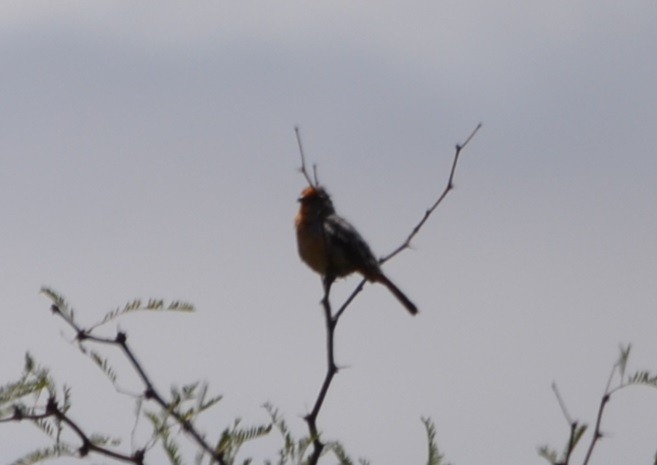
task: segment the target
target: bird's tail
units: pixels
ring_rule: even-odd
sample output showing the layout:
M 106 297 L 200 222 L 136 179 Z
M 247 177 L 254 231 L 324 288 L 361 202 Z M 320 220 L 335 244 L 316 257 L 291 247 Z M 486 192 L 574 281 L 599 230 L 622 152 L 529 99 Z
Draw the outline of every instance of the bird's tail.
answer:
M 373 281 L 379 282 L 386 286 L 399 301 L 408 311 L 412 315 L 418 314 L 418 310 L 415 304 L 393 283 L 383 274 L 381 272 Z

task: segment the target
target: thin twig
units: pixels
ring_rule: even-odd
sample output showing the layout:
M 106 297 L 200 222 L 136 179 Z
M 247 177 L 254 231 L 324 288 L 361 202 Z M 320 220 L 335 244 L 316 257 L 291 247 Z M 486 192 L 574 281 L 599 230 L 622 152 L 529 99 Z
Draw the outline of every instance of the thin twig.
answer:
M 617 361 L 613 365 L 608 378 L 604 393 L 600 401 L 594 430 L 592 439 L 583 462 L 583 465 L 587 465 L 592 455 L 594 449 L 598 442 L 603 436 L 601 429 L 601 424 L 604 411 L 613 393 L 625 386 L 622 377 L 625 369 L 626 358 L 629 353 L 629 346 L 625 355 L 621 350 L 621 358 Z M 611 388 L 616 373 L 618 373 L 621 378 L 618 386 Z
M 610 398 L 610 394 L 605 393 L 602 398 L 599 406 L 596 421 L 595 428 L 592 439 L 583 462 L 583 465 L 587 465 L 592 455 L 593 450 L 598 442 L 603 436 L 601 430 L 601 423 L 604 410 Z
M 453 184 L 456 168 L 461 151 L 472 139 L 482 126 L 482 123 L 479 123 L 462 144 L 456 144 L 455 152 L 451 168 L 446 187 L 431 207 L 425 211 L 424 215 L 414 227 L 409 235 L 404 242 L 390 253 L 379 260 L 381 265 L 409 247 L 412 240 L 419 232 L 431 215 L 441 203 L 446 196 L 453 188 Z M 367 279 L 362 279 L 343 304 L 336 313 L 336 317 L 339 318 L 349 305 L 363 289 Z
M 605 408 L 609 401 L 612 393 L 624 386 L 622 379 L 619 385 L 615 389 L 611 387 L 616 373 L 621 371 L 621 365 L 618 360 L 612 367 L 607 382 L 604 393 L 600 401 L 596 419 L 595 427 L 591 441 L 582 465 L 587 465 L 592 455 L 594 449 L 598 442 L 603 436 L 601 429 L 601 424 L 603 415 Z
M 578 423 L 577 421 L 573 421 L 567 410 L 565 403 L 557 387 L 556 383 L 552 383 L 552 389 L 557 399 L 558 403 L 565 418 L 569 425 L 570 431 L 569 439 L 563 463 L 560 465 L 568 465 L 569 463 L 570 457 L 575 447 L 576 443 L 576 438 Z
M 337 311 L 335 317 L 337 321 L 340 317 L 360 292 L 364 289 L 364 285 L 366 284 L 367 280 L 363 278 L 345 301 Z
M 428 209 L 425 212 L 418 224 L 414 227 L 409 235 L 403 243 L 389 254 L 381 259 L 380 262 L 382 264 L 409 247 L 412 240 L 418 233 L 430 216 L 448 194 L 453 188 L 453 182 L 456 168 L 460 154 L 463 148 L 465 148 L 482 126 L 482 123 L 479 123 L 462 144 L 456 144 L 455 153 L 447 184 L 443 191 L 433 205 Z
M 308 173 L 306 166 L 305 158 L 305 154 L 300 134 L 300 130 L 298 126 L 294 128 L 298 146 L 301 160 L 301 166 L 299 170 L 304 176 L 308 183 L 311 187 L 317 185 L 317 178 L 316 167 L 317 166 L 313 165 L 313 169 L 315 182 L 312 181 Z
M 552 385 L 552 389 L 557 399 L 559 405 L 565 418 L 569 425 L 572 425 L 574 422 L 568 412 L 564 401 L 558 389 L 557 385 L 553 381 Z

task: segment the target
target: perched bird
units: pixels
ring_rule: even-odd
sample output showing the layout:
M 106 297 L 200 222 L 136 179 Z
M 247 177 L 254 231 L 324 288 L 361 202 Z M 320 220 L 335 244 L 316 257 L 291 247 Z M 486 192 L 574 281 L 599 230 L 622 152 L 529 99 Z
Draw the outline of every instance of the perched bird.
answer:
M 378 261 L 374 256 L 369 246 L 355 228 L 346 220 L 336 213 L 330 197 L 323 187 L 312 186 L 303 190 L 299 198 L 300 208 L 295 220 L 296 231 L 299 255 L 306 264 L 324 278 L 325 286 L 329 287 L 336 278 L 346 276 L 354 272 L 359 272 L 369 281 L 384 284 L 409 312 L 414 315 L 418 312 L 417 308 L 403 292 L 384 275 Z

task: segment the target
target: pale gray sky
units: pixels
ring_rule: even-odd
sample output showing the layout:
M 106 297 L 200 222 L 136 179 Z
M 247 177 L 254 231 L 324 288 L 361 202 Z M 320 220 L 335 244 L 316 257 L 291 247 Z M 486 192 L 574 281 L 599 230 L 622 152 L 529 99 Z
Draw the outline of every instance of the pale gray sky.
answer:
M 320 281 L 297 258 L 292 222 L 303 185 L 293 127 L 300 124 L 307 152 L 343 215 L 352 221 L 381 256 L 399 244 L 444 187 L 455 146 L 482 120 L 484 127 L 463 154 L 454 190 L 408 250 L 384 268 L 418 305 L 422 314 L 412 319 L 383 288 L 368 286 L 342 320 L 337 336 L 337 359 L 346 368 L 336 378 L 318 422 L 326 439 L 341 439 L 353 457 L 367 456 L 375 464 L 423 463 L 427 449 L 420 416 L 434 418 L 440 446 L 454 465 L 542 463 L 535 446 L 548 442 L 560 448 L 569 433 L 549 385 L 556 380 L 573 416 L 591 422 L 620 343 L 634 343 L 633 367 L 657 370 L 657 210 L 657 27 L 657 4 L 650 0 L 371 2 L 166 2 L 131 3 L 106 1 L 8 2 L 0 6 L 0 208 L 3 218 L 0 281 L 5 310 L 0 382 L 18 376 L 26 349 L 73 387 L 74 415 L 87 429 L 118 434 L 132 428 L 132 402 L 117 395 L 67 341 L 71 337 L 47 311 L 49 302 L 37 292 L 45 284 L 64 293 L 87 324 L 136 296 L 191 300 L 199 311 L 193 315 L 135 315 L 121 323 L 145 365 L 163 389 L 201 378 L 226 397 L 208 421 L 217 432 L 239 415 L 254 422 L 267 419 L 260 405 L 267 400 L 278 406 L 296 432 L 306 431 L 301 418 L 311 407 L 323 377 L 325 356 Z M 650 463 L 657 448 L 657 393 L 638 388 L 614 398 L 603 428 L 611 435 L 596 450 L 595 464 Z M 43 440 L 27 425 L 0 425 L 1 461 L 8 462 Z M 334 298 L 349 293 L 354 279 L 339 284 Z M 125 386 L 139 387 L 126 373 Z

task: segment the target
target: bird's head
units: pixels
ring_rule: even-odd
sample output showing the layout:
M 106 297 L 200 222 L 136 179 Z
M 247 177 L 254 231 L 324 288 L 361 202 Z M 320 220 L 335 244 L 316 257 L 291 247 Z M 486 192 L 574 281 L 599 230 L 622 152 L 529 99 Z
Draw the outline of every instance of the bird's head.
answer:
M 335 212 L 330 196 L 324 188 L 319 186 L 311 186 L 304 189 L 298 199 L 301 205 L 302 210 L 306 211 L 308 214 L 312 214 L 320 216 L 324 216 Z

